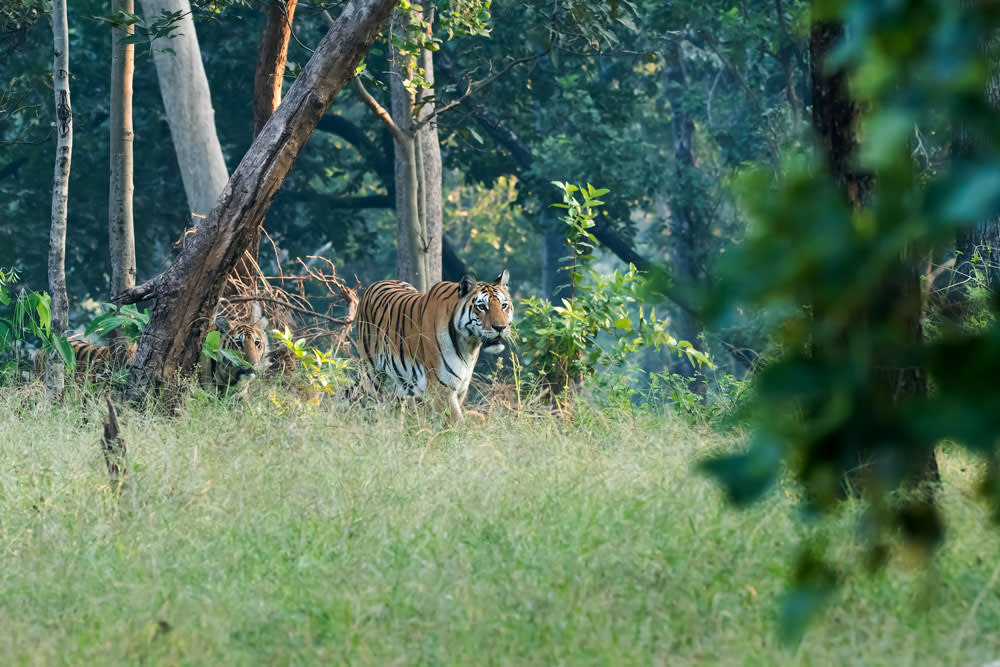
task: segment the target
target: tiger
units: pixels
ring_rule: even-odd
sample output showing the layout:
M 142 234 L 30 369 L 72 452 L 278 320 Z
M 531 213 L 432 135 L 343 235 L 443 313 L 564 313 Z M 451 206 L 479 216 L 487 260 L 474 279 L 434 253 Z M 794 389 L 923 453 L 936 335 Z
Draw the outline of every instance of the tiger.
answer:
M 136 343 L 132 342 L 126 345 L 116 344 L 112 346 L 93 344 L 79 338 L 72 338 L 68 340 L 75 358 L 75 371 L 74 376 L 77 382 L 82 383 L 90 382 L 105 383 L 111 380 L 113 373 L 129 365 L 134 357 L 137 348 Z M 35 372 L 37 377 L 43 380 L 45 375 L 46 355 L 45 350 L 39 350 L 35 357 Z
M 267 365 L 270 348 L 267 332 L 268 320 L 262 316 L 252 322 L 230 320 L 222 315 L 217 315 L 215 322 L 216 329 L 220 332 L 220 349 L 238 352 L 245 364 L 238 364 L 226 357 L 203 359 L 200 368 L 200 379 L 205 386 L 213 386 L 221 392 L 233 387 L 244 392 L 249 387 L 248 382 L 258 377 Z
M 497 355 L 505 349 L 504 342 L 510 342 L 513 306 L 508 289 L 509 273 L 506 269 L 492 282 L 479 282 L 467 274 L 459 282 L 439 281 L 423 294 L 404 281 L 382 281 L 374 283 L 365 290 L 358 307 L 357 324 L 357 342 L 361 370 L 359 384 L 363 391 L 390 389 L 395 396 L 410 397 L 429 395 L 438 399 L 445 399 L 452 415 L 458 422 L 464 419 L 462 408 L 480 351 Z

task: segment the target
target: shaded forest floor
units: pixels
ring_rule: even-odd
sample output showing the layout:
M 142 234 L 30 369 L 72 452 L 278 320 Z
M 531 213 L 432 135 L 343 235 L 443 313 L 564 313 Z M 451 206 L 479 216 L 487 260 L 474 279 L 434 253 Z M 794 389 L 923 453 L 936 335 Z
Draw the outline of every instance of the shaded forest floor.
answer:
M 178 417 L 123 409 L 121 419 L 133 469 L 121 500 L 113 499 L 98 442 L 102 413 L 100 402 L 71 399 L 62 408 L 48 405 L 39 387 L 0 391 L 0 664 L 306 664 L 328 663 L 576 664 L 979 664 L 1000 658 L 1000 531 L 986 528 L 988 512 L 971 494 L 981 466 L 957 452 L 944 451 L 942 501 L 951 531 L 949 543 L 926 572 L 898 565 L 879 575 L 852 577 L 797 649 L 781 646 L 774 630 L 777 602 L 798 541 L 817 527 L 801 522 L 790 488 L 780 488 L 746 512 L 733 511 L 710 482 L 691 469 L 698 456 L 729 445 L 725 438 L 668 416 L 614 417 L 584 408 L 570 425 L 557 416 L 497 414 L 448 430 L 419 416 L 273 405 L 265 391 L 229 406 L 192 398 Z M 826 527 L 840 559 L 857 558 L 856 508 Z

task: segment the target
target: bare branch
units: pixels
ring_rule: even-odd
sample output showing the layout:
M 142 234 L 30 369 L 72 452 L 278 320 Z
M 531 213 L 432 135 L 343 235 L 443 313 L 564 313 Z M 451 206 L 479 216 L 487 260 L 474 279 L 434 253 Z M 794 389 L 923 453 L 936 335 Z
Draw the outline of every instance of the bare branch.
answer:
M 539 59 L 549 54 L 552 49 L 547 49 L 534 55 L 513 60 L 503 69 L 492 76 L 474 83 L 461 78 L 457 82 L 465 88 L 464 92 L 457 98 L 439 107 L 433 112 L 421 120 L 416 126 L 416 130 L 420 129 L 439 115 L 460 105 L 475 91 L 481 91 L 504 76 L 516 66 Z M 423 103 L 436 102 L 436 97 L 424 98 Z
M 127 289 L 112 298 L 111 302 L 117 306 L 133 304 L 150 299 L 155 298 L 159 280 L 161 276 L 157 276 L 141 284 Z

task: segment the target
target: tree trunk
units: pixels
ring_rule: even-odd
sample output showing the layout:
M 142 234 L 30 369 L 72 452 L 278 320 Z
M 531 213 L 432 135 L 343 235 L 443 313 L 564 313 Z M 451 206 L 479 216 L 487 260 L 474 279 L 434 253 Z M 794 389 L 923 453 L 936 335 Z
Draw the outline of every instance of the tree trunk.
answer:
M 292 26 L 297 0 L 270 0 L 267 21 L 260 42 L 254 80 L 253 110 L 254 114 L 254 137 L 258 135 L 267 121 L 280 104 L 282 95 L 283 77 L 287 62 L 287 52 L 292 31 Z M 247 252 L 238 262 L 233 272 L 226 296 L 231 296 L 228 292 L 240 292 L 254 288 L 256 281 L 256 264 L 259 254 L 263 228 L 259 226 L 255 231 Z
M 867 201 L 872 186 L 870 174 L 856 170 L 852 163 L 858 147 L 857 128 L 860 112 L 858 106 L 848 95 L 846 73 L 842 70 L 830 70 L 826 63 L 827 56 L 843 37 L 843 26 L 839 23 L 815 21 L 811 27 L 810 42 L 812 108 L 813 125 L 824 149 L 828 165 L 850 205 L 855 209 L 861 208 Z
M 48 280 L 51 299 L 51 330 L 54 335 L 65 336 L 68 328 L 68 299 L 65 274 L 65 251 L 69 177 L 71 162 L 73 133 L 69 81 L 68 33 L 66 0 L 54 0 L 52 9 L 54 46 L 53 73 L 53 86 L 55 97 L 56 121 L 55 125 L 57 142 L 51 214 L 48 265 Z M 52 397 L 62 397 L 65 378 L 65 367 L 57 352 L 53 350 L 49 355 L 45 376 L 46 386 Z
M 411 66 L 430 67 L 428 81 L 433 80 L 433 63 L 429 55 L 421 55 L 415 62 L 397 49 L 393 49 L 391 79 L 391 119 L 406 139 L 395 135 L 395 185 L 397 224 L 397 276 L 424 291 L 441 278 L 441 164 L 436 125 L 430 130 L 432 123 L 419 127 L 419 123 L 433 111 L 417 110 L 416 97 L 404 87 L 404 82 L 412 77 Z M 397 14 L 393 21 L 393 31 L 403 36 L 407 27 L 401 23 L 407 19 Z M 415 18 L 422 18 L 422 12 L 415 6 L 411 11 Z M 421 100 L 430 95 L 430 91 L 420 91 Z
M 267 22 L 260 41 L 254 81 L 254 136 L 258 135 L 266 122 L 281 103 L 283 77 L 287 61 L 287 51 L 289 44 L 294 14 L 298 0 L 270 0 Z
M 206 216 L 213 208 L 228 179 L 228 172 L 214 123 L 214 111 L 191 10 L 189 0 L 141 0 L 146 22 L 151 24 L 163 11 L 180 13 L 184 16 L 177 24 L 175 36 L 164 44 L 154 43 L 153 54 L 160 90 L 190 212 L 197 216 Z M 164 50 L 168 46 L 174 53 Z
M 162 45 L 158 42 L 153 44 L 153 60 L 170 131 L 190 212 L 198 216 L 208 215 L 229 179 L 229 172 L 215 128 L 215 114 L 198 40 L 191 14 L 191 3 L 187 0 L 141 0 L 146 22 L 151 24 L 163 12 L 180 12 L 183 16 L 172 39 Z M 168 45 L 173 52 L 163 50 Z
M 111 267 L 110 295 L 114 296 L 135 285 L 136 269 L 133 218 L 133 160 L 132 89 L 134 62 L 134 45 L 122 43 L 135 32 L 133 26 L 112 26 L 112 66 L 110 90 L 110 147 L 109 240 Z M 134 14 L 134 0 L 112 0 L 112 14 L 122 11 Z
M 427 238 L 427 279 L 430 286 L 442 280 L 442 251 L 443 217 L 442 184 L 442 162 L 434 99 L 435 89 L 434 57 L 432 51 L 424 49 L 421 54 L 421 64 L 424 78 L 432 88 L 421 91 L 421 106 L 418 112 L 418 119 L 422 124 L 417 137 L 422 160 L 422 209 Z M 424 14 L 429 17 L 433 17 L 433 4 L 428 0 L 424 0 Z
M 130 374 L 130 393 L 134 396 L 174 380 L 178 374 L 190 373 L 199 359 L 200 349 L 218 303 L 226 278 L 246 251 L 278 188 L 318 121 L 342 86 L 354 76 L 355 69 L 391 13 L 396 0 L 352 0 L 324 37 L 307 64 L 232 175 L 215 208 L 164 274 L 117 297 L 116 303 L 130 303 L 151 297 L 156 297 L 149 324 L 141 337 Z

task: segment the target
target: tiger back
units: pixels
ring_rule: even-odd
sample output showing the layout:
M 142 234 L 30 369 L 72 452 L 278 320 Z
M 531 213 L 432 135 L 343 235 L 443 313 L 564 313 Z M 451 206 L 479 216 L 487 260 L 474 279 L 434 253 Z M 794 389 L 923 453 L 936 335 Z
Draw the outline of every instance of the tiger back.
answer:
M 73 338 L 68 341 L 73 351 L 75 359 L 75 367 L 74 378 L 79 383 L 105 383 L 110 382 L 115 372 L 127 367 L 134 357 L 137 347 L 136 343 L 107 345 L 93 344 L 78 338 Z M 47 360 L 44 351 L 40 350 L 35 357 L 35 373 L 38 378 L 44 379 Z
M 237 352 L 245 363 L 236 363 L 223 355 L 218 359 L 202 359 L 200 377 L 203 384 L 224 391 L 230 388 L 245 390 L 248 386 L 248 382 L 258 377 L 266 367 L 270 348 L 266 329 L 268 325 L 267 319 L 262 316 L 254 322 L 231 321 L 222 316 L 218 316 L 215 323 L 220 335 L 220 349 Z
M 492 282 L 477 282 L 470 276 L 464 276 L 459 282 L 441 281 L 422 294 L 408 283 L 400 281 L 383 281 L 374 283 L 365 290 L 358 307 L 357 326 L 357 344 L 361 369 L 359 385 L 365 391 L 387 390 L 399 397 L 431 396 L 445 401 L 456 420 L 463 419 L 462 408 L 480 351 L 499 354 L 510 337 L 513 307 L 508 290 L 509 273 L 505 270 Z

